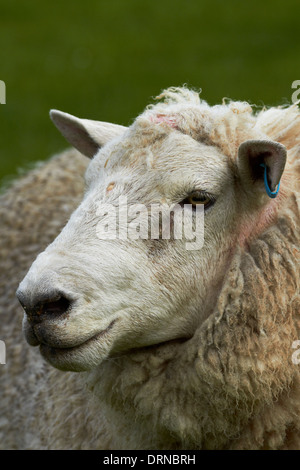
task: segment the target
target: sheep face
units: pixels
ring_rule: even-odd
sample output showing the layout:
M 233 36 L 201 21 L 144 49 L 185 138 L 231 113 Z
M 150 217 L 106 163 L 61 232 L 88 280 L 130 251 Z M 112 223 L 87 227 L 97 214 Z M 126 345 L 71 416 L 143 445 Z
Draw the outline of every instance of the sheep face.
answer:
M 251 161 L 259 162 L 271 156 L 279 169 L 272 184 L 277 184 L 286 152 L 274 143 L 264 141 L 264 150 L 256 141 L 242 147 L 235 163 L 217 146 L 194 138 L 166 123 L 156 122 L 146 116 L 141 117 L 127 130 L 118 126 L 101 132 L 102 123 L 89 127 L 88 122 L 57 114 L 58 125 L 73 144 L 90 156 L 97 150 L 86 172 L 86 191 L 82 202 L 58 237 L 35 261 L 19 288 L 18 297 L 25 309 L 24 332 L 29 345 L 39 345 L 43 356 L 54 366 L 63 370 L 88 370 L 98 365 L 106 358 L 125 353 L 130 350 L 172 341 L 182 341 L 192 337 L 197 327 L 213 312 L 216 299 L 228 264 L 237 245 L 241 245 L 260 227 L 265 225 L 272 210 L 261 181 L 261 169 L 254 170 Z M 115 214 L 119 214 L 121 197 L 126 197 L 127 208 L 139 202 L 148 211 L 152 204 L 181 207 L 184 202 L 193 203 L 187 209 L 194 232 L 197 224 L 195 206 L 202 204 L 198 221 L 204 221 L 204 241 L 198 249 L 188 249 L 188 240 L 184 230 L 181 238 L 175 239 L 171 229 L 170 238 L 141 238 L 118 235 L 119 219 L 112 220 L 102 207 L 109 207 Z M 132 213 L 127 220 L 132 223 L 137 220 L 138 215 Z M 273 167 L 270 163 L 270 173 L 274 175 Z M 170 225 L 175 221 L 171 216 Z

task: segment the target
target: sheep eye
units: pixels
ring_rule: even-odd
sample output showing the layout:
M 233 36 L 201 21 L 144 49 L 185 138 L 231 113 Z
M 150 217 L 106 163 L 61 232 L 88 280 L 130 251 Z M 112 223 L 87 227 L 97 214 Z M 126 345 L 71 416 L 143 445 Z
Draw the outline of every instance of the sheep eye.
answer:
M 187 197 L 180 203 L 183 207 L 184 204 L 191 204 L 194 209 L 197 205 L 203 204 L 205 210 L 212 205 L 215 201 L 215 200 L 212 196 L 207 194 L 207 193 L 201 191 L 197 191 L 192 193 Z

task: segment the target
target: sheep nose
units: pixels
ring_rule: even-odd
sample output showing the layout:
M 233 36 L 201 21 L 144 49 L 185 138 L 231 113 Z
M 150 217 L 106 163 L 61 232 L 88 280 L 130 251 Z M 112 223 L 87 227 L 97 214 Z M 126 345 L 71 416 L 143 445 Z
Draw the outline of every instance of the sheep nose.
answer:
M 22 291 L 19 288 L 16 295 L 27 316 L 28 321 L 31 323 L 38 323 L 42 321 L 47 317 L 56 317 L 61 315 L 67 312 L 71 305 L 71 300 L 64 295 L 63 293 L 58 291 L 45 294 L 37 294 L 33 296 L 29 293 Z

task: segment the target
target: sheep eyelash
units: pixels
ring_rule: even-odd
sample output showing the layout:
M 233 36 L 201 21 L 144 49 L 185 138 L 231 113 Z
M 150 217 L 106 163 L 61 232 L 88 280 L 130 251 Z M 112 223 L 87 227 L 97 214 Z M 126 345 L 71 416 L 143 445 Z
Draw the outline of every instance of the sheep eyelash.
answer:
M 217 198 L 216 196 L 204 190 L 194 190 L 186 192 L 186 193 L 184 197 L 180 199 L 179 203 L 182 207 L 185 204 L 190 204 L 190 202 L 188 202 L 188 198 L 195 194 L 196 194 L 200 197 L 206 198 L 209 199 L 210 202 L 206 205 L 205 210 L 206 211 L 210 209 L 214 204 L 216 202 Z

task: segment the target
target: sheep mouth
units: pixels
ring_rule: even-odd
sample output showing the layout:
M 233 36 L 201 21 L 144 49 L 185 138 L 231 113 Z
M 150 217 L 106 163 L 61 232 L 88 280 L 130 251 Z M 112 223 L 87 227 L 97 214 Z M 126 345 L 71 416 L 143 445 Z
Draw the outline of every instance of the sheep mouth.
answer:
M 111 341 L 111 337 L 110 333 L 118 319 L 117 317 L 111 321 L 107 327 L 86 338 L 78 338 L 72 342 L 62 340 L 59 336 L 52 331 L 49 331 L 47 327 L 41 328 L 41 325 L 38 326 L 39 330 L 34 329 L 28 322 L 24 322 L 23 327 L 26 340 L 32 346 L 39 346 L 41 355 L 51 364 L 55 367 L 64 370 L 78 370 L 78 368 L 73 368 L 72 364 L 74 358 L 82 357 L 94 351 L 101 350 L 101 355 L 107 349 L 109 349 L 108 345 Z M 65 367 L 66 363 L 69 366 Z
M 42 341 L 38 344 L 40 344 L 40 348 L 48 348 L 55 352 L 55 351 L 62 352 L 74 351 L 77 349 L 81 348 L 83 346 L 89 346 L 93 344 L 93 342 L 96 342 L 106 336 L 106 335 L 112 328 L 115 323 L 116 323 L 117 319 L 115 319 L 111 321 L 111 322 L 106 328 L 98 332 L 89 338 L 81 342 L 77 342 L 73 345 L 64 345 L 63 343 L 59 344 L 52 344 L 46 341 Z
M 86 340 L 71 346 L 65 346 L 61 344 L 55 346 L 45 342 L 41 342 L 39 345 L 41 355 L 55 368 L 66 371 L 81 371 L 88 370 L 103 361 L 109 353 L 110 348 L 113 338 L 110 333 L 118 319 L 114 319 L 107 327 Z

